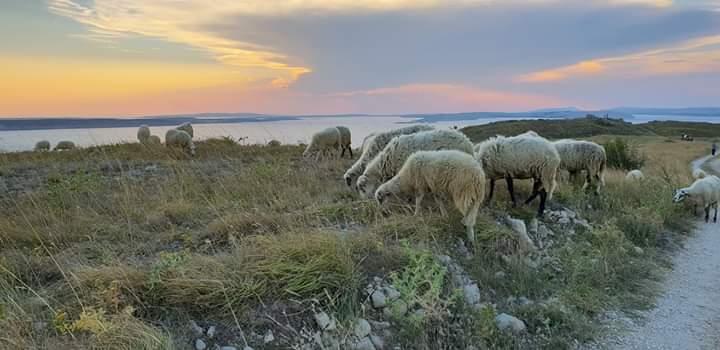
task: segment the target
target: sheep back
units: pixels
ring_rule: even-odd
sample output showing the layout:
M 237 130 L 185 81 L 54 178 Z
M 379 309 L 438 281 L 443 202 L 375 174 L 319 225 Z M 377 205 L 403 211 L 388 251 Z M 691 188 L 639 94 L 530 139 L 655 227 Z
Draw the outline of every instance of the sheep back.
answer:
M 137 134 L 137 138 L 139 142 L 144 144 L 148 142 L 151 135 L 148 125 L 141 125 L 138 129 Z
M 34 151 L 49 151 L 50 149 L 50 142 L 46 140 L 41 140 L 36 143 L 34 147 Z
M 310 142 L 302 155 L 307 156 L 317 153 L 330 152 L 337 152 L 340 147 L 340 137 L 341 139 L 340 131 L 335 127 L 330 127 L 317 132 L 313 134 Z
M 194 136 L 194 130 L 192 124 L 189 122 L 185 122 L 175 128 L 176 130 L 180 130 L 186 132 L 192 139 Z

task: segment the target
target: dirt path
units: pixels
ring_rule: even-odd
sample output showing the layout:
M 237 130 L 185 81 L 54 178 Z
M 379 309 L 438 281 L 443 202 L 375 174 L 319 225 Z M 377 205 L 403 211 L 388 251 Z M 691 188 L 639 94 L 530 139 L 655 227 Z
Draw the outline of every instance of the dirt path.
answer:
M 720 224 L 706 223 L 699 221 L 694 235 L 687 240 L 684 248 L 679 251 L 673 259 L 674 267 L 663 285 L 663 294 L 659 297 L 655 308 L 644 313 L 640 319 L 636 321 L 625 319 L 628 332 L 612 339 L 606 339 L 598 348 L 611 349 L 679 349 L 685 350 L 702 349 L 720 349 Z M 706 169 L 720 173 L 720 161 L 707 156 L 694 161 L 691 165 L 693 169 L 702 166 Z

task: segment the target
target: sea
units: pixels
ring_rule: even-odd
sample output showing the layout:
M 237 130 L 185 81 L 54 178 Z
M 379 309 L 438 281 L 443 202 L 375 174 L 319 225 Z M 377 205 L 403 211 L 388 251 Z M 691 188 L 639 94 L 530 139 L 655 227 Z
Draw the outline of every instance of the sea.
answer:
M 327 127 L 342 125 L 351 129 L 353 145 L 359 146 L 368 134 L 404 126 L 420 124 L 430 124 L 439 129 L 450 129 L 483 124 L 506 120 L 531 119 L 535 118 L 501 117 L 487 117 L 463 120 L 442 120 L 442 118 L 433 118 L 428 122 L 428 118 L 389 115 L 385 116 L 322 116 L 300 117 L 289 120 L 256 120 L 245 122 L 201 124 L 193 124 L 196 139 L 230 137 L 244 144 L 265 144 L 274 139 L 284 144 L 292 144 L 307 143 L 314 132 Z M 65 129 L 0 131 L 0 152 L 14 152 L 32 150 L 36 141 L 47 140 L 53 145 L 62 140 L 69 140 L 81 147 L 108 144 L 136 142 L 137 127 L 117 127 L 113 128 L 81 128 Z M 720 123 L 720 116 L 699 116 L 655 115 L 641 114 L 625 120 L 634 123 L 644 123 L 656 120 L 671 120 Z M 151 133 L 164 138 L 165 133 L 171 126 L 151 127 Z

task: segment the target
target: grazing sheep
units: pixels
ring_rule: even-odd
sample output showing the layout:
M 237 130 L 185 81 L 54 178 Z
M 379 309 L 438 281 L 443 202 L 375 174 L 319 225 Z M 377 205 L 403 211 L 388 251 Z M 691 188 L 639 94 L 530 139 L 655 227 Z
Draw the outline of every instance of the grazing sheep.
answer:
M 600 187 L 604 185 L 604 175 L 607 163 L 607 158 L 604 148 L 600 145 L 593 142 L 566 139 L 553 142 L 553 144 L 557 150 L 561 159 L 560 168 L 568 171 L 572 176 L 582 171 L 586 171 L 586 177 L 582 189 L 584 189 L 595 180 L 596 184 L 595 193 L 599 195 Z
M 191 156 L 195 155 L 196 148 L 191 136 L 186 132 L 182 130 L 171 129 L 166 132 L 165 139 L 165 145 L 168 147 L 180 147 L 190 152 Z
M 433 127 L 425 125 L 415 125 L 375 134 L 366 138 L 363 144 L 361 156 L 344 175 L 345 182 L 348 186 L 352 187 L 356 179 L 364 172 L 366 167 L 385 146 L 396 136 L 411 134 L 423 131 L 435 130 Z
M 399 170 L 410 155 L 418 151 L 455 150 L 462 151 L 473 155 L 473 143 L 463 134 L 454 130 L 432 130 L 406 135 L 401 135 L 392 139 L 386 146 L 367 166 L 364 172 L 357 180 L 357 189 L 363 198 L 371 198 L 378 186 L 393 177 Z
M 716 176 L 712 175 L 701 179 L 695 180 L 692 185 L 677 190 L 673 198 L 673 202 L 677 203 L 682 201 L 687 198 L 691 199 L 694 203 L 702 205 L 705 211 L 705 223 L 709 222 L 709 212 L 711 207 L 715 207 L 713 222 L 717 222 L 718 202 L 720 199 L 720 179 Z
M 64 140 L 66 141 L 62 141 L 58 142 L 53 151 L 70 150 L 75 149 L 76 147 L 76 145 L 71 141 L 70 141 Z
M 138 130 L 137 133 L 137 138 L 141 144 L 145 144 L 149 143 L 149 139 L 151 135 L 148 125 L 141 125 Z
M 701 179 L 706 177 L 707 176 L 706 172 L 699 168 L 692 170 L 692 177 L 695 179 Z
M 513 179 L 534 179 L 532 193 L 525 203 L 529 205 L 539 194 L 540 198 L 540 205 L 538 209 L 538 217 L 543 214 L 547 198 L 551 199 L 556 186 L 556 174 L 561 161 L 559 154 L 553 145 L 547 139 L 537 136 L 519 135 L 513 137 L 495 136 L 475 146 L 475 156 L 482 165 L 488 179 L 490 187 L 488 197 L 488 203 L 493 197 L 495 181 L 502 178 L 506 180 L 511 199 L 514 206 L 516 202 L 513 189 Z
M 38 152 L 45 151 L 49 151 L 50 149 L 50 142 L 46 140 L 41 140 L 36 143 L 34 147 L 34 151 Z
M 350 157 L 351 159 L 353 156 L 351 145 L 351 133 L 349 129 L 349 128 L 342 126 L 337 126 L 337 128 L 340 133 L 340 146 L 342 151 L 340 155 L 341 159 L 344 154 L 346 150 L 349 151 Z
M 474 227 L 476 222 L 477 214 L 484 198 L 485 186 L 485 175 L 481 166 L 472 155 L 456 150 L 443 150 L 441 151 L 419 151 L 410 156 L 397 174 L 388 181 L 381 185 L 375 193 L 375 199 L 382 206 L 390 196 L 411 195 L 415 196 L 415 215 L 419 215 L 421 210 L 421 203 L 425 194 L 430 193 L 436 196 L 449 197 L 463 216 L 462 223 L 466 226 L 467 240 L 471 243 L 475 241 Z
M 628 181 L 639 181 L 644 179 L 644 174 L 639 170 L 637 169 L 629 171 L 626 175 L 625 180 Z
M 310 143 L 306 148 L 302 156 L 308 157 L 314 155 L 316 160 L 324 156 L 328 155 L 332 157 L 336 156 L 340 148 L 341 134 L 337 127 L 330 127 L 315 133 L 312 137 Z
M 194 130 L 192 124 L 189 122 L 185 122 L 175 128 L 176 130 L 180 130 L 185 131 L 192 139 L 194 136 Z
M 362 154 L 365 150 L 367 146 L 370 142 L 371 140 L 377 133 L 374 132 L 369 134 L 364 138 L 360 148 L 360 153 Z
M 148 144 L 156 145 L 160 145 L 161 143 L 161 139 L 159 136 L 155 135 L 150 135 L 147 141 Z

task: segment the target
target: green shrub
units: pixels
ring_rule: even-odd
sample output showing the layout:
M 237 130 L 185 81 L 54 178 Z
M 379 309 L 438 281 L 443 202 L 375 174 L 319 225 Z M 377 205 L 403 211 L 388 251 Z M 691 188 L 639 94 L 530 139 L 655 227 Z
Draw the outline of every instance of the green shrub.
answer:
M 608 142 L 603 145 L 607 155 L 607 163 L 609 167 L 627 170 L 639 169 L 645 164 L 646 160 L 645 156 L 640 152 L 636 144 L 627 141 L 627 140 L 620 138 L 616 138 Z

